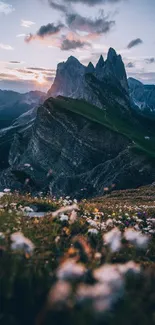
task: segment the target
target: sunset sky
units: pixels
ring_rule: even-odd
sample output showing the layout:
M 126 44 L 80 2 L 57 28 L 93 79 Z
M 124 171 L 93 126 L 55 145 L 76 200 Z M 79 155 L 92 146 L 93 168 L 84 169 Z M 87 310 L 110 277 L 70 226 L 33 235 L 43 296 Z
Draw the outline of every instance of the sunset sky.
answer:
M 155 0 L 56 0 L 4 0 L 0 2 L 0 28 L 1 32 L 0 41 L 0 89 L 10 89 L 22 92 L 36 89 L 45 91 L 51 86 L 55 73 L 57 63 L 64 61 L 71 55 L 75 56 L 85 65 L 92 61 L 95 65 L 101 53 L 105 59 L 109 47 L 113 47 L 121 54 L 127 69 L 128 76 L 132 76 L 140 80 L 145 83 L 155 83 Z

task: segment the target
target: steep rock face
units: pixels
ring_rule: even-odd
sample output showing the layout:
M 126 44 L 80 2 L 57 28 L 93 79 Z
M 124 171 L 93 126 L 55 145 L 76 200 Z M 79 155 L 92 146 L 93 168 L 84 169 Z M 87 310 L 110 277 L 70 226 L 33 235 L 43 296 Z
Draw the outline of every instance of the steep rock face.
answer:
M 104 193 L 104 187 L 109 187 L 115 184 L 117 189 L 140 186 L 154 181 L 155 175 L 155 169 L 148 161 L 145 156 L 138 156 L 130 150 L 130 141 L 124 136 L 105 127 L 57 105 L 57 100 L 51 98 L 44 103 L 38 110 L 37 116 L 32 131 L 32 136 L 28 140 L 24 151 L 18 155 L 18 160 L 13 159 L 17 154 L 20 147 L 21 149 L 21 138 L 16 139 L 16 144 L 12 148 L 10 164 L 11 165 L 8 169 L 1 173 L 0 180 L 0 189 L 6 187 L 25 189 L 25 182 L 28 178 L 30 188 L 37 190 L 50 190 L 53 195 L 69 195 L 80 198 L 81 197 L 99 195 Z
M 95 72 L 96 76 L 98 79 L 102 79 L 103 78 L 103 74 L 105 63 L 102 55 L 101 55 L 98 62 L 97 61 Z
M 127 78 L 125 69 L 124 64 L 120 55 L 117 55 L 114 49 L 110 48 L 108 54 L 107 59 L 108 60 L 104 61 L 102 54 L 95 68 L 90 61 L 89 65 L 87 67 L 83 66 L 75 57 L 71 57 L 65 62 L 59 64 L 58 66 L 55 80 L 51 88 L 48 93 L 48 97 L 56 97 L 60 95 L 65 97 L 80 98 L 84 99 L 97 106 L 103 108 L 102 102 L 99 102 L 98 97 L 93 95 L 91 86 L 89 88 L 91 78 L 87 78 L 90 74 L 96 78 L 96 83 L 103 82 L 102 88 L 102 92 L 110 89 L 110 87 L 114 87 L 118 88 L 128 96 L 129 96 Z M 87 83 L 89 79 L 89 84 Z
M 77 98 L 75 97 L 79 95 L 76 95 L 81 84 L 81 80 L 85 72 L 86 67 L 82 65 L 77 59 L 72 56 L 71 55 L 66 62 L 60 63 L 58 65 L 55 79 L 53 84 L 51 88 L 48 93 L 48 97 L 56 97 L 60 95 L 63 96 Z
M 132 99 L 134 104 L 135 104 L 135 108 L 140 109 L 141 112 L 146 113 L 155 114 L 155 85 L 145 85 L 143 84 L 139 81 L 133 78 L 129 78 L 128 81 L 130 91 L 130 95 Z
M 110 47 L 108 54 L 107 59 L 104 63 L 103 57 L 101 56 L 96 66 L 96 77 L 100 80 L 108 80 L 109 82 L 110 83 L 115 84 L 119 83 L 126 92 L 128 92 L 128 86 L 126 73 L 124 64 L 120 55 L 117 55 L 115 50 L 111 48 Z

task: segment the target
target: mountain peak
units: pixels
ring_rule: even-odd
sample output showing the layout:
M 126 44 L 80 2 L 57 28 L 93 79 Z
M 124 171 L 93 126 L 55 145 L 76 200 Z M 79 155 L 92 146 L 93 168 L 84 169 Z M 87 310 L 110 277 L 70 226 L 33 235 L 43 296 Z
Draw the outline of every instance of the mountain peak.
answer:
M 143 86 L 143 83 L 136 79 L 132 77 L 130 77 L 129 79 L 128 77 L 128 82 L 129 86 L 134 86 L 132 85 L 137 86 Z
M 96 65 L 96 74 L 97 78 L 102 79 L 103 76 L 105 63 L 102 55 L 101 55 L 97 64 Z
M 96 68 L 100 67 L 100 68 L 104 66 L 104 62 L 105 63 L 102 55 L 101 55 L 98 62 L 96 66 Z
M 119 82 L 122 87 L 128 92 L 128 86 L 125 68 L 122 59 L 120 55 L 117 55 L 116 51 L 112 48 L 110 48 L 108 54 L 106 62 L 101 54 L 95 68 L 90 61 L 87 67 L 80 63 L 78 59 L 74 56 L 70 56 L 67 61 L 59 64 L 57 70 L 55 79 L 53 84 L 51 88 L 48 93 L 48 96 L 56 97 L 60 95 L 63 96 L 76 98 L 82 96 L 85 82 L 85 74 L 94 74 L 97 79 L 101 81 L 105 79 L 112 84 L 116 84 Z
M 70 56 L 66 62 L 67 63 L 76 63 L 77 65 L 77 63 L 81 65 L 81 64 L 77 58 L 73 56 Z
M 117 57 L 117 55 L 116 51 L 112 48 L 110 48 L 108 52 L 107 59 L 107 60 L 112 61 L 113 61 L 113 59 Z
M 86 68 L 86 73 L 93 73 L 95 70 L 95 68 L 93 64 L 91 63 L 93 62 L 89 62 L 88 66 Z

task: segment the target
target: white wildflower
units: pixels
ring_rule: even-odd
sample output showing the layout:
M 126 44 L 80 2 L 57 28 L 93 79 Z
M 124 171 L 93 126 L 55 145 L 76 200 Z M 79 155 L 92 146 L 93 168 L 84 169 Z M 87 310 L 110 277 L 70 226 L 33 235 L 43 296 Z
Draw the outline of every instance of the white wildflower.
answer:
M 11 249 L 14 250 L 23 250 L 27 253 L 32 253 L 34 249 L 34 244 L 20 232 L 16 232 L 11 235 L 11 242 L 12 240 Z
M 113 220 L 109 218 L 106 222 L 107 227 L 108 226 L 112 226 L 113 224 Z
M 140 229 L 138 225 L 135 225 L 134 228 L 136 231 L 139 231 Z
M 86 303 L 90 301 L 92 302 L 92 306 L 94 310 L 94 311 L 101 312 L 105 312 L 111 308 L 113 303 L 117 300 L 114 299 L 115 296 L 115 299 L 117 295 L 115 290 L 115 293 L 110 286 L 106 284 L 100 284 L 98 283 L 94 285 L 89 285 L 83 284 L 79 285 L 78 290 L 77 288 L 76 296 L 78 303 L 82 303 L 82 304 L 86 302 Z
M 154 234 L 155 232 L 155 230 L 151 229 L 153 230 L 149 230 L 150 235 L 151 234 Z
M 102 256 L 102 254 L 100 252 L 96 252 L 94 256 L 95 260 L 101 260 Z
M 88 234 L 95 235 L 95 236 L 98 235 L 99 231 L 98 230 L 94 228 L 90 228 L 88 231 Z
M 77 213 L 74 209 L 71 213 L 70 218 L 70 224 L 74 224 L 72 223 L 76 222 L 77 218 L 78 218 Z
M 121 247 L 121 233 L 119 229 L 117 228 L 115 228 L 109 232 L 105 234 L 104 235 L 103 237 L 105 244 L 109 246 L 112 252 L 114 252 L 118 251 Z
M 71 205 L 63 207 L 52 213 L 53 218 L 54 218 L 61 214 L 65 212 L 70 212 L 74 210 L 78 210 L 78 208 L 77 204 L 72 204 L 74 205 Z
M 85 266 L 81 264 L 76 263 L 76 261 L 72 259 L 68 259 L 58 268 L 57 273 L 57 278 L 63 280 L 74 280 L 79 279 L 83 276 L 86 271 Z
M 103 222 L 100 224 L 101 230 L 106 230 L 107 227 L 105 222 Z
M 136 246 L 137 247 L 142 249 L 146 248 L 149 240 L 148 236 L 141 234 L 143 233 L 138 232 L 131 228 L 130 228 L 126 230 L 124 234 L 125 239 Z
M 11 190 L 6 188 L 5 190 L 4 188 L 4 193 L 10 193 Z
M 32 166 L 28 163 L 26 163 L 25 162 L 24 167 L 30 168 Z
M 78 287 L 76 294 L 76 295 L 78 302 L 82 303 L 91 301 L 92 302 L 92 306 L 96 312 L 107 312 L 105 311 L 110 310 L 114 303 L 122 296 L 124 288 L 124 282 L 122 281 L 118 281 L 116 287 L 107 282 L 103 283 L 98 283 L 94 285 L 90 285 L 82 284 Z
M 87 219 L 87 221 L 90 225 L 91 226 L 95 228 L 98 228 L 99 225 L 100 224 L 95 221 L 91 219 Z
M 130 272 L 131 274 L 131 272 L 137 274 L 141 271 L 139 270 L 141 270 L 139 265 L 132 261 L 130 261 L 124 264 L 117 264 L 118 270 L 122 273 L 120 274 L 124 274 L 124 275 Z
M 105 264 L 99 268 L 95 270 L 94 270 L 93 274 L 95 279 L 100 282 L 105 283 L 107 283 L 113 286 L 117 287 L 117 283 L 120 287 L 120 281 L 122 284 L 122 278 L 121 274 L 118 269 L 117 265 L 113 264 L 115 265 L 109 264 Z
M 63 214 L 60 215 L 60 220 L 61 222 L 66 221 L 68 221 L 69 217 L 67 215 Z
M 4 233 L 0 232 L 0 239 L 3 239 L 1 240 L 5 239 L 5 237 Z
M 149 223 L 155 225 L 155 218 L 149 218 L 148 220 L 147 218 L 147 223 Z
M 67 301 L 71 294 L 71 286 L 68 282 L 59 280 L 53 287 L 52 287 L 48 295 L 48 303 L 49 307 L 50 307 L 57 304 L 60 306 L 60 304 L 66 304 Z
M 100 282 L 107 283 L 115 287 L 117 287 L 117 283 L 120 287 L 120 281 L 123 285 L 122 280 L 123 282 L 122 276 L 127 274 L 129 272 L 135 273 L 136 274 L 140 272 L 140 266 L 134 262 L 132 261 L 130 261 L 124 264 L 106 264 L 95 270 L 94 270 L 93 274 L 95 279 Z
M 59 237 L 61 236 L 57 236 L 55 239 L 55 243 L 58 244 L 59 243 L 61 238 Z

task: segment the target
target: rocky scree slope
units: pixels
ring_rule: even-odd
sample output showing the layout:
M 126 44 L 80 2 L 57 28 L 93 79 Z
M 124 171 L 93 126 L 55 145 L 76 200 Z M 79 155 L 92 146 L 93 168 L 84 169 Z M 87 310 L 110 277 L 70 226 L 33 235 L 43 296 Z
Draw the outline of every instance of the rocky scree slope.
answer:
M 105 126 L 72 111 L 70 107 L 74 102 L 64 98 L 58 99 L 49 98 L 43 105 L 39 107 L 34 125 L 32 129 L 32 134 L 23 152 L 21 154 L 21 142 L 15 138 L 10 153 L 10 167 L 1 173 L 0 184 L 0 188 L 8 187 L 25 190 L 29 189 L 33 191 L 46 190 L 50 189 L 52 195 L 70 195 L 78 198 L 87 197 L 91 197 L 104 194 L 105 187 L 112 188 L 115 184 L 115 188 L 120 189 L 136 187 L 153 182 L 155 177 L 155 169 L 154 164 L 149 161 L 146 155 L 142 154 L 138 154 L 132 150 L 132 141 L 123 135 Z M 77 101 L 77 106 L 87 104 L 82 101 Z M 26 179 L 30 182 L 25 183 Z

